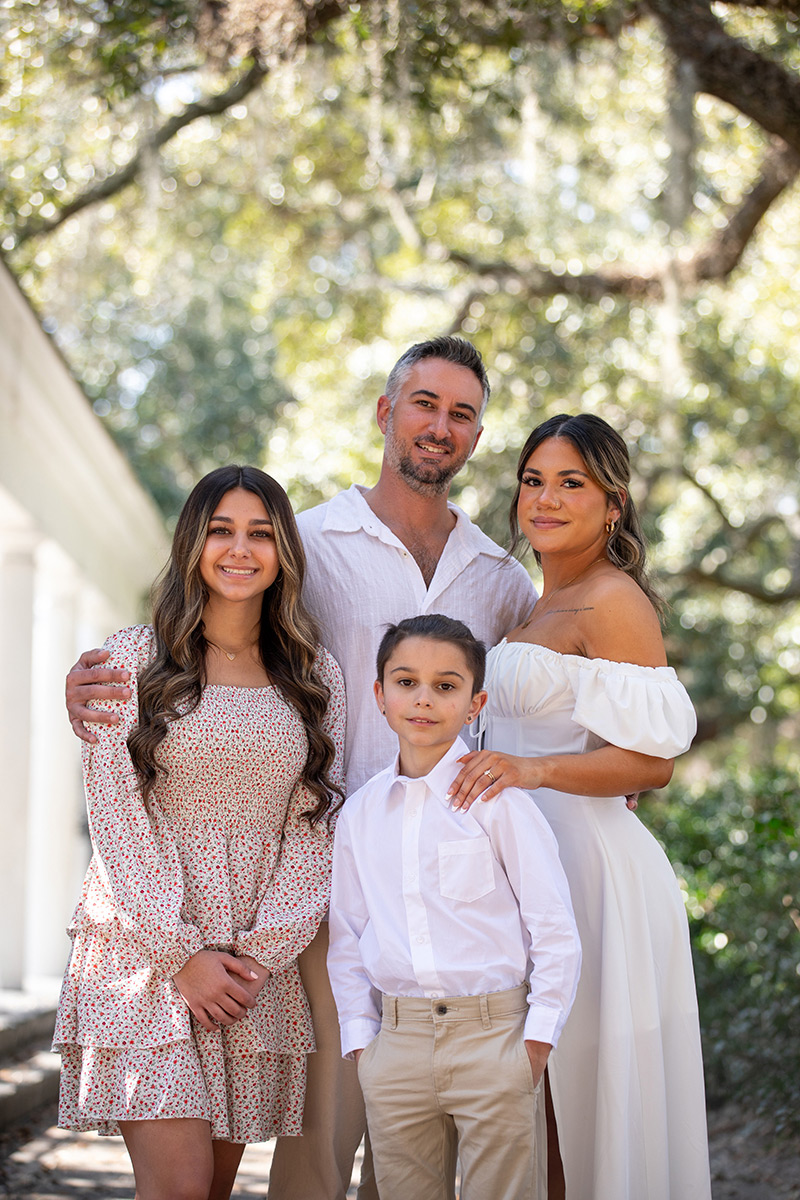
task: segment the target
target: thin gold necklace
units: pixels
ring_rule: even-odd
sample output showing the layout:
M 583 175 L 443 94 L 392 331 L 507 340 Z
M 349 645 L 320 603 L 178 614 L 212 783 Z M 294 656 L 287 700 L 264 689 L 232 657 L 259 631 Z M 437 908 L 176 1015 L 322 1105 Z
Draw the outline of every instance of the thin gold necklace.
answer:
M 564 583 L 559 585 L 554 588 L 545 596 L 538 600 L 530 616 L 520 628 L 524 629 L 532 622 L 538 607 L 541 616 L 541 606 L 549 601 L 558 593 L 575 583 L 595 565 L 599 562 L 603 561 L 607 561 L 607 555 L 603 554 L 591 562 L 584 568 Z
M 257 642 L 253 642 L 245 646 L 234 652 L 230 652 L 223 647 L 209 639 L 206 639 L 210 645 L 217 649 L 225 655 L 229 661 L 234 661 L 238 655 L 244 652 L 245 650 L 250 649 L 257 645 Z

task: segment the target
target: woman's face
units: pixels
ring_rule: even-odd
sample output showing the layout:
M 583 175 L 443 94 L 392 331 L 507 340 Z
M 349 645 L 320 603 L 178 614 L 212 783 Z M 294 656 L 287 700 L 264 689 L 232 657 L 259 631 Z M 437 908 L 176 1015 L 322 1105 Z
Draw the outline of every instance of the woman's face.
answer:
M 570 441 L 559 438 L 550 438 L 540 444 L 525 463 L 517 507 L 517 516 L 520 528 L 534 549 L 541 554 L 564 552 L 579 553 L 594 546 L 604 547 L 607 540 L 606 523 L 619 519 L 620 511 L 588 473 L 582 457 Z
M 205 545 L 200 560 L 200 574 L 211 595 L 230 602 L 248 601 L 260 596 L 274 583 L 280 568 L 272 521 L 260 497 L 242 488 L 234 488 L 223 496 L 209 522 Z

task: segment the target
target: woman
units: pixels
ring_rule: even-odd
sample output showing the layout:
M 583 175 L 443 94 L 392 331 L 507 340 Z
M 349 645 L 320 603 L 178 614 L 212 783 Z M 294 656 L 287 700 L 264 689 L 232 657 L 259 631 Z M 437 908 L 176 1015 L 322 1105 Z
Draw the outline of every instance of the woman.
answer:
M 521 454 L 511 515 L 513 546 L 525 536 L 543 570 L 543 591 L 528 620 L 489 654 L 487 749 L 468 755 L 453 798 L 459 807 L 513 785 L 529 789 L 555 831 L 570 886 L 583 950 L 583 964 L 576 1002 L 548 1067 L 568 1200 L 707 1200 L 710 1196 L 701 1051 L 686 917 L 677 883 L 666 856 L 625 802 L 625 794 L 668 783 L 674 756 L 688 748 L 696 727 L 691 702 L 666 660 L 657 613 L 659 605 L 646 576 L 644 539 L 629 491 L 629 459 L 623 440 L 599 417 L 558 415 L 533 430 Z
M 256 468 L 229 466 L 210 473 L 194 488 L 178 520 L 169 563 L 155 591 L 152 627 L 128 628 L 108 639 L 112 663 L 131 671 L 131 694 L 118 725 L 97 725 L 97 745 L 84 747 L 85 781 L 94 854 L 72 924 L 73 948 L 61 996 L 54 1045 L 63 1055 L 59 1123 L 69 1128 L 122 1134 L 132 1159 L 139 1200 L 223 1200 L 230 1195 L 245 1143 L 301 1132 L 306 1053 L 314 1049 L 311 1022 L 295 959 L 313 937 L 328 904 L 332 808 L 343 794 L 338 765 L 344 730 L 344 692 L 339 668 L 317 641 L 317 630 L 300 600 L 305 561 L 292 510 L 281 486 Z

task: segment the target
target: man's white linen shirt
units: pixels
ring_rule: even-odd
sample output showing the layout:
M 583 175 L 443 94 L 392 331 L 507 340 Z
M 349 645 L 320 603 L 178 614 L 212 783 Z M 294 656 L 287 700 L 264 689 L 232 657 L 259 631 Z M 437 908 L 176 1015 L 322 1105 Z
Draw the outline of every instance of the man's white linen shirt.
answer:
M 345 766 L 348 790 L 353 792 L 390 762 L 396 752 L 396 740 L 378 711 L 373 694 L 377 648 L 387 625 L 421 614 L 440 613 L 463 621 L 489 649 L 529 616 L 537 595 L 525 569 L 487 536 L 456 505 L 448 505 L 456 519 L 428 588 L 411 552 L 371 510 L 361 490 L 355 485 L 325 503 L 298 514 L 297 519 L 308 563 L 303 599 L 321 627 L 321 639 L 343 668 L 347 695 L 347 728 Z
M 414 780 L 398 774 L 398 760 L 348 799 L 340 814 L 335 835 L 328 969 L 339 1016 L 343 1056 L 366 1046 L 379 1032 L 381 994 L 432 998 L 489 993 L 514 988 L 529 978 L 530 990 L 523 1037 L 556 1045 L 574 999 L 580 967 L 580 945 L 566 880 L 553 833 L 530 796 L 516 788 L 506 789 L 491 801 L 478 801 L 466 812 L 453 810 L 445 793 L 460 769 L 457 759 L 468 750 L 460 737 L 427 776 Z

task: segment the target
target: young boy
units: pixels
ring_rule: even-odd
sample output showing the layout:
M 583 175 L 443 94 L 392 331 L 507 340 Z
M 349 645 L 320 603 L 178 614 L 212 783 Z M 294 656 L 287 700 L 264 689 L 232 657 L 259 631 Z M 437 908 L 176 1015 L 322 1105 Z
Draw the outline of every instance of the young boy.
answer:
M 446 794 L 468 749 L 458 734 L 484 707 L 485 649 L 459 620 L 427 614 L 388 628 L 378 652 L 375 698 L 399 741 L 399 759 L 348 799 L 339 818 L 335 837 L 328 965 L 341 1028 L 343 1055 L 357 1060 L 381 1200 L 445 1200 L 451 1194 L 455 1141 L 462 1168 L 462 1200 L 530 1200 L 536 1189 L 535 1113 L 542 1072 L 574 1000 L 581 953 L 566 882 L 551 829 L 525 792 L 513 788 L 466 811 L 454 811 Z

